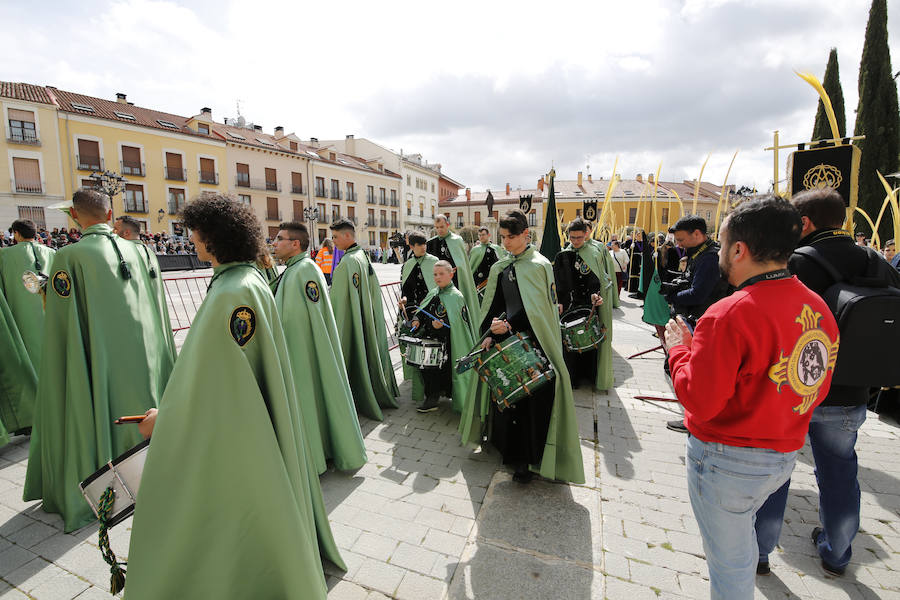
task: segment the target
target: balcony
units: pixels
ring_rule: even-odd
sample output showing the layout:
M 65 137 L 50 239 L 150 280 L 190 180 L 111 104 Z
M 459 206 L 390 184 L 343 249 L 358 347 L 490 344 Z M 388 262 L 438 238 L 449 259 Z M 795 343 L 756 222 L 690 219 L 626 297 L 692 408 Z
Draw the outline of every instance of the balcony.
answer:
M 315 196 L 318 197 L 323 198 L 327 198 L 326 190 L 325 190 L 323 186 L 322 188 L 316 187 L 315 192 Z
M 183 209 L 186 203 L 182 200 L 178 201 L 174 201 L 170 200 L 168 203 L 168 215 L 176 215 L 180 213 Z
M 349 202 L 356 202 L 358 197 L 357 193 L 348 191 L 347 193 L 346 191 L 346 200 Z
M 164 169 L 165 175 L 165 179 L 169 180 L 178 181 L 187 181 L 186 173 L 186 169 L 166 166 Z
M 277 182 L 260 179 L 250 179 L 249 174 L 241 173 L 237 173 L 235 177 L 235 186 L 257 190 L 266 191 L 281 191 L 281 184 Z
M 465 225 L 465 224 L 463 220 L 458 220 L 456 225 L 457 229 L 462 229 Z
M 412 211 L 411 208 L 407 208 L 407 216 L 411 216 L 412 215 Z
M 355 216 L 348 216 L 347 219 L 353 223 L 355 225 L 357 225 L 357 217 Z
M 383 206 L 387 206 L 388 204 L 387 200 L 385 197 L 381 197 L 379 200 L 378 204 Z
M 267 210 L 266 219 L 272 221 L 277 221 L 282 222 L 282 214 L 280 210 L 275 211 L 271 210 Z
M 383 228 L 387 228 L 388 226 L 388 220 L 385 218 L 381 218 L 379 222 L 379 226 Z
M 104 171 L 104 161 L 102 158 L 95 156 L 88 156 L 76 155 L 77 169 L 85 171 Z
M 129 200 L 125 199 L 123 203 L 124 203 L 124 212 L 144 213 L 148 213 L 148 206 L 146 200 Z
M 235 179 L 235 183 L 236 187 L 243 187 L 250 188 L 250 181 L 249 174 L 245 173 L 237 173 Z
M 366 225 L 370 227 L 374 227 L 376 225 L 376 221 L 375 217 L 369 217 L 366 222 Z
M 296 185 L 292 184 L 291 189 L 291 193 L 300 194 L 305 194 L 306 190 L 305 189 L 302 185 Z
M 218 185 L 219 181 L 218 172 L 213 172 L 199 171 L 199 182 L 202 184 Z
M 397 199 L 391 199 L 390 204 L 390 206 L 394 207 L 398 207 L 399 205 L 399 203 Z
M 276 191 L 281 192 L 281 185 L 277 181 L 269 180 L 265 180 L 265 191 Z
M 121 171 L 121 175 L 142 176 L 146 176 L 145 163 L 141 162 L 120 161 Z
M 23 130 L 16 128 L 18 129 L 9 130 L 7 137 L 7 142 L 17 144 L 37 146 L 41 146 L 41 141 L 37 136 L 35 131 L 29 130 Z
M 376 201 L 374 196 L 367 196 L 367 203 L 370 204 L 376 204 Z
M 395 220 L 391 220 L 391 225 L 389 226 L 393 229 L 398 229 L 399 225 L 398 226 L 398 221 L 394 219 Z
M 12 188 L 16 193 L 41 194 L 43 193 L 43 182 L 28 180 L 17 180 L 15 181 L 11 180 Z
M 335 223 L 336 222 L 342 218 L 340 214 L 338 213 L 332 213 L 331 218 L 331 223 Z
M 336 190 L 332 189 L 329 196 L 332 199 L 336 200 L 340 200 L 342 199 L 342 195 L 340 190 Z

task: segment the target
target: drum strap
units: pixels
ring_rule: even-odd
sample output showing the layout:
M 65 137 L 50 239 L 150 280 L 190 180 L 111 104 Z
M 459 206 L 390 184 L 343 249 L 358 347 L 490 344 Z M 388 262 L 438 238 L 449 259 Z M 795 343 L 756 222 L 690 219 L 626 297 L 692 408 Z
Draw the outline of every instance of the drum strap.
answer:
M 110 566 L 110 592 L 114 595 L 119 593 L 124 589 L 126 572 L 121 565 L 127 563 L 122 563 L 118 562 L 114 552 L 110 547 L 108 533 L 108 522 L 115 500 L 115 492 L 111 485 L 105 490 L 100 499 L 97 512 L 100 524 L 99 531 L 99 546 L 104 559 Z

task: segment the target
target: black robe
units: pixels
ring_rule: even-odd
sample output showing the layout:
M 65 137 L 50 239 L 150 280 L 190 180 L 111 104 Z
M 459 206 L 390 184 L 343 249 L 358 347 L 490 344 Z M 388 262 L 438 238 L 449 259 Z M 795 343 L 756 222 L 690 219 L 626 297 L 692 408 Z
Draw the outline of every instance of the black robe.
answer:
M 563 314 L 574 308 L 591 308 L 591 294 L 601 294 L 601 282 L 592 270 L 587 269 L 587 273 L 583 273 L 581 259 L 575 251 L 567 250 L 558 254 L 553 266 L 559 302 L 563 308 Z M 570 375 L 573 389 L 577 389 L 580 385 L 582 379 L 586 380 L 592 387 L 596 378 L 598 361 L 596 349 L 581 353 L 568 351 L 564 346 L 564 356 Z
M 445 238 L 438 236 L 430 238 L 426 243 L 426 252 L 438 258 L 438 260 L 445 260 L 451 264 L 454 268 L 457 266 L 453 258 Z M 453 284 L 459 289 L 457 272 L 454 272 L 453 279 Z

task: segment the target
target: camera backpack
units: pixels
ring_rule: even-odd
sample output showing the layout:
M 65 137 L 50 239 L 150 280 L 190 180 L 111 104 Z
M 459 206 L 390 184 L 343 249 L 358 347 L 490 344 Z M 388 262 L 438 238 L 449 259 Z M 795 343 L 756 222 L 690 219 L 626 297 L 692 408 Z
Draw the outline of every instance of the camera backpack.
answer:
M 870 248 L 865 248 L 867 255 L 866 271 L 863 275 L 848 278 L 839 272 L 813 245 L 797 248 L 794 252 L 810 259 L 826 271 L 834 283 L 827 288 L 822 296 L 836 319 L 840 335 L 840 343 L 832 384 L 872 387 L 900 385 L 900 371 L 892 350 L 900 346 L 900 289 L 891 285 L 891 281 L 897 282 L 896 273 L 884 259 Z

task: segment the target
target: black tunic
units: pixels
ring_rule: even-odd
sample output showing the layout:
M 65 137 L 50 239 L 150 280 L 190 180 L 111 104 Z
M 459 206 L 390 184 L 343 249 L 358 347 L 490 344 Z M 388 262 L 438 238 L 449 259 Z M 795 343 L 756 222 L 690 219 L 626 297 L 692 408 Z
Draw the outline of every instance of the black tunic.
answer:
M 401 287 L 401 297 L 406 297 L 408 310 L 418 306 L 428 293 L 428 289 L 424 274 L 421 268 L 421 262 L 417 262 L 404 282 Z
M 476 287 L 480 285 L 488 279 L 490 269 L 499 259 L 496 252 L 490 245 L 486 247 L 481 263 L 478 266 L 473 274 L 473 277 Z
M 504 464 L 538 464 L 542 457 L 554 400 L 554 386 L 552 382 L 544 385 L 512 406 L 501 412 L 491 401 L 491 422 L 489 436 L 491 442 L 502 455 Z M 513 332 L 529 333 L 535 345 L 539 347 L 537 337 L 532 330 L 524 308 L 515 273 L 514 262 L 501 272 L 494 296 L 486 317 L 481 326 L 482 331 L 488 330 L 493 319 L 504 312 Z M 510 334 L 490 335 L 496 342 L 507 338 Z
M 452 360 L 450 360 L 450 331 L 446 326 L 435 330 L 433 326 L 431 317 L 420 312 L 417 316 L 421 325 L 419 337 L 440 341 L 444 342 L 447 359 L 441 369 L 422 369 L 421 371 L 426 399 L 438 399 L 441 395 L 451 398 L 452 390 Z M 448 324 L 447 312 L 438 295 L 435 295 L 424 309 L 441 320 Z
M 455 268 L 456 264 L 452 257 L 446 239 L 436 236 L 426 241 L 426 251 L 439 259 L 448 261 Z M 459 289 L 457 274 L 454 271 L 453 280 L 454 285 Z
M 559 301 L 563 306 L 563 313 L 574 308 L 591 308 L 591 294 L 601 294 L 601 282 L 597 276 L 575 251 L 566 251 L 559 254 L 553 265 Z M 597 349 L 580 353 L 567 351 L 564 346 L 564 353 L 565 361 L 571 377 L 573 389 L 578 389 L 581 380 L 587 380 L 591 386 L 596 379 L 597 367 Z

